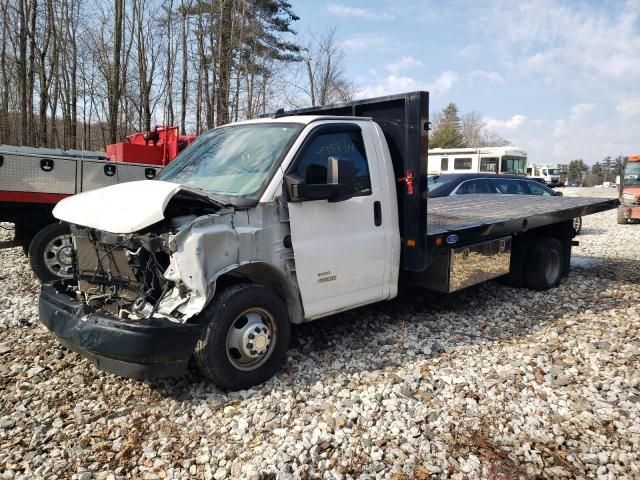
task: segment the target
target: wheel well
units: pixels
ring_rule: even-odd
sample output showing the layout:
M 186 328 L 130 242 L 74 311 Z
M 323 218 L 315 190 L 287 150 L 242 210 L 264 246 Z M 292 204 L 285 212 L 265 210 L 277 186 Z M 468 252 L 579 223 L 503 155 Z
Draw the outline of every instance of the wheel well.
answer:
M 304 313 L 300 296 L 298 290 L 286 276 L 282 272 L 268 264 L 259 262 L 255 262 L 242 265 L 220 276 L 216 280 L 216 291 L 221 291 L 231 286 L 246 283 L 253 283 L 269 287 L 277 293 L 283 300 L 287 306 L 289 314 L 289 318 L 292 323 L 301 323 L 304 318 Z

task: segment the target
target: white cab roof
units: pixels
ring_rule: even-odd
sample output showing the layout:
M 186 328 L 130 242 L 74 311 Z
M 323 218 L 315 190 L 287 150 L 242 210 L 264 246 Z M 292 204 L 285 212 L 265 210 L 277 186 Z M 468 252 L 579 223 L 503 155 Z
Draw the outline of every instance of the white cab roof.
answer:
M 306 125 L 315 121 L 328 120 L 366 121 L 372 120 L 370 117 L 337 116 L 323 115 L 298 115 L 286 116 L 276 117 L 278 118 L 268 117 L 260 118 L 235 122 L 228 125 L 235 125 L 257 123 L 298 123 Z

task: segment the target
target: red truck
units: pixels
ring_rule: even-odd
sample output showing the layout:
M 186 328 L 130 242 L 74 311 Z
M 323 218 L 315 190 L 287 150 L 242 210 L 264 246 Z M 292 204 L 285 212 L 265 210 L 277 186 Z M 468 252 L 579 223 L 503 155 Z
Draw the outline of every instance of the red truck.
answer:
M 14 240 L 0 242 L 0 248 L 22 247 L 30 262 L 33 271 L 40 280 L 47 281 L 70 277 L 72 273 L 72 245 L 68 226 L 59 223 L 52 215 L 53 208 L 59 200 L 74 194 L 119 183 L 153 178 L 189 144 L 195 140 L 195 136 L 179 135 L 178 127 L 157 126 L 153 131 L 133 134 L 127 137 L 125 142 L 108 145 L 105 152 L 61 150 L 0 145 L 0 221 L 14 223 Z
M 618 214 L 617 218 L 618 224 L 625 224 L 630 221 L 640 221 L 640 155 L 634 155 L 628 157 L 624 165 L 624 170 L 620 180 L 619 193 L 620 206 L 618 208 Z

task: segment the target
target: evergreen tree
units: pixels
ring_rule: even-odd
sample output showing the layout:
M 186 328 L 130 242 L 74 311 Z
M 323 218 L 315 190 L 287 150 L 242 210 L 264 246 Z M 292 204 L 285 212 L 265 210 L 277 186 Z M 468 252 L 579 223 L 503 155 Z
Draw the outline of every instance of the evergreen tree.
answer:
M 603 181 L 604 175 L 604 171 L 603 167 L 600 163 L 599 161 L 592 166 L 591 171 L 592 174 L 594 178 L 594 183 L 598 185 L 602 183 Z
M 612 164 L 612 159 L 610 156 L 606 156 L 603 160 L 602 164 L 603 176 L 603 181 L 609 181 L 611 176 Z
M 462 122 L 459 115 L 457 106 L 453 103 L 449 103 L 435 120 L 435 126 L 430 141 L 430 148 L 457 148 L 464 147 L 466 143 L 464 137 L 462 130 Z
M 576 159 L 571 161 L 569 165 L 568 172 L 568 177 L 570 181 L 576 181 L 582 185 L 584 174 L 588 171 L 588 167 L 582 159 Z

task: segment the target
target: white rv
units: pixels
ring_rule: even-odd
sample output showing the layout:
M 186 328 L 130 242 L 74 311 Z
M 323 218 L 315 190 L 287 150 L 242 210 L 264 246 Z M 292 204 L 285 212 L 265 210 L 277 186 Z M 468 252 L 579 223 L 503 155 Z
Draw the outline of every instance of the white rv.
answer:
M 492 173 L 526 175 L 527 155 L 525 151 L 517 147 L 506 146 L 504 147 L 460 148 L 450 149 L 436 148 L 428 150 L 428 175 L 434 175 L 445 173 Z
M 527 175 L 531 177 L 540 177 L 548 186 L 556 187 L 561 185 L 560 170 L 560 166 L 557 164 L 531 164 L 527 166 Z

